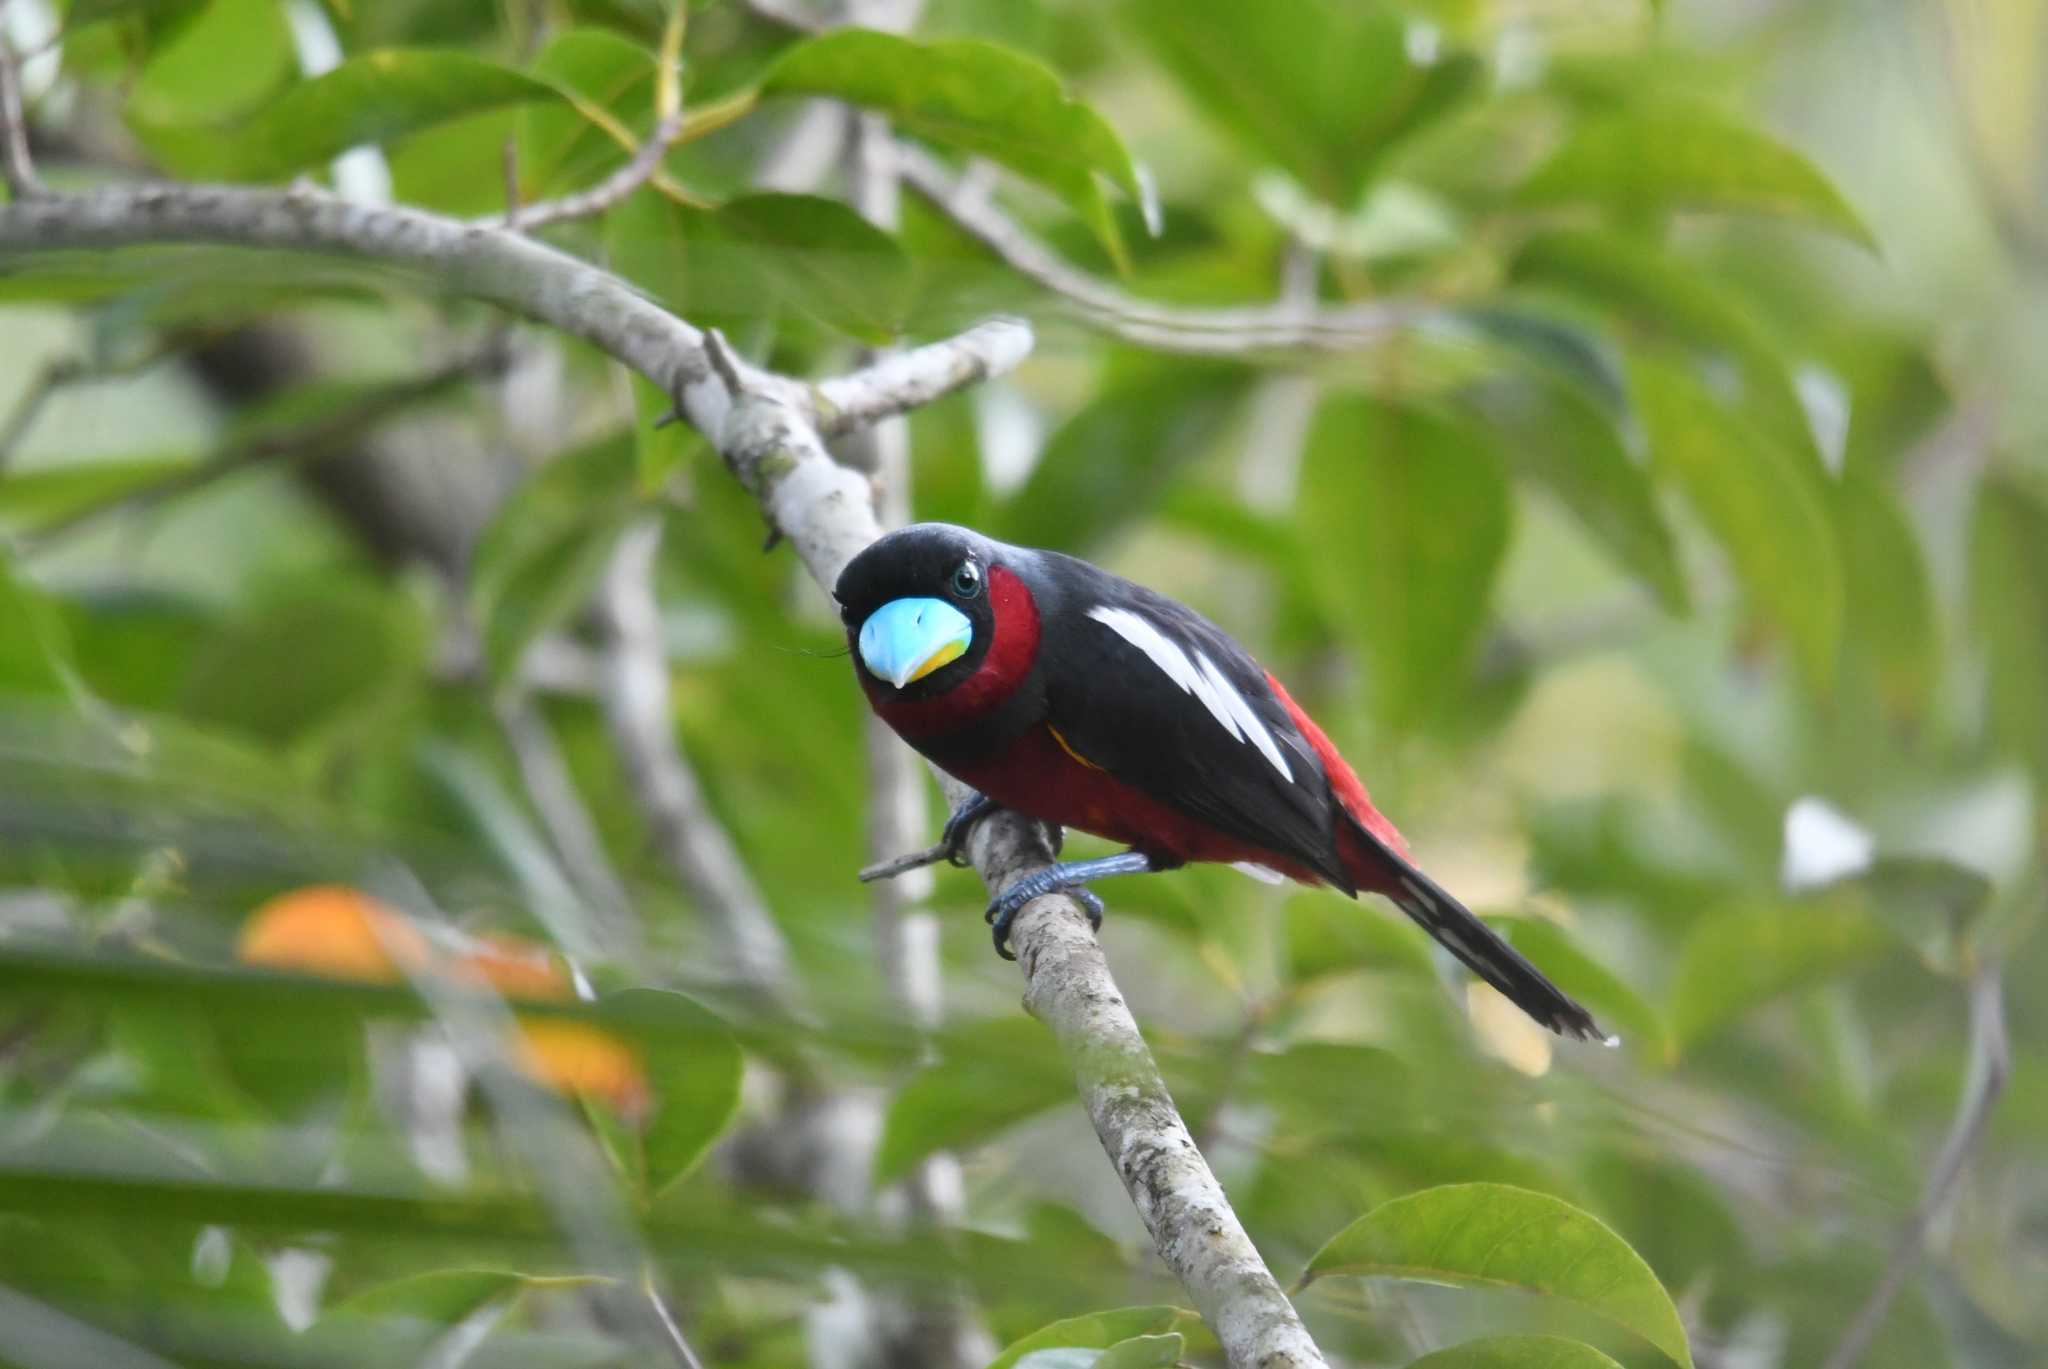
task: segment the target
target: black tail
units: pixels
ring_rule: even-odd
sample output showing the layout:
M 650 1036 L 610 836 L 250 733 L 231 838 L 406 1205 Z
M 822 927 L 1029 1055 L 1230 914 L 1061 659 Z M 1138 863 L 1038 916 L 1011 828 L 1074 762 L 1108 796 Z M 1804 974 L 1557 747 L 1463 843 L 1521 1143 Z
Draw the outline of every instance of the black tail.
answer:
M 1378 866 L 1367 879 L 1352 871 L 1361 886 L 1382 892 L 1456 958 L 1541 1025 L 1562 1036 L 1607 1044 L 1619 1044 L 1599 1028 L 1589 1011 L 1552 983 L 1542 972 L 1440 886 L 1392 850 L 1369 830 L 1354 821 L 1348 825 Z

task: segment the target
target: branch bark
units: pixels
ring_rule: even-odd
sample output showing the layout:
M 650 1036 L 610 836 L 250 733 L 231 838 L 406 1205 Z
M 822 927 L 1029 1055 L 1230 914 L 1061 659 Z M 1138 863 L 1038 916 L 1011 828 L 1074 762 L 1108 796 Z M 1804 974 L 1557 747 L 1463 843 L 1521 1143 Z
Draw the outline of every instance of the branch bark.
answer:
M 1236 1369 L 1294 1369 L 1326 1363 L 1292 1305 L 1266 1267 L 1188 1131 L 1077 903 L 1063 896 L 1046 896 L 1028 903 L 1013 923 L 1012 939 L 1026 982 L 1025 1007 L 1051 1028 L 1068 1058 L 1093 1126 L 1160 1254 L 1192 1297 Z M 974 865 L 995 893 L 1051 862 L 1055 855 L 1042 828 L 1007 812 L 975 825 L 967 845 Z M 949 796 L 957 802 L 965 791 L 949 783 Z
M 489 303 L 585 340 L 680 397 L 683 417 L 714 441 L 735 410 L 723 378 L 713 375 L 705 336 L 615 275 L 515 232 L 406 207 L 361 205 L 304 185 L 285 190 L 151 183 L 19 200 L 0 207 L 0 256 L 124 246 L 202 243 L 316 253 L 381 262 L 415 274 L 424 288 Z M 999 320 L 939 344 L 907 351 L 874 368 L 815 386 L 762 372 L 732 358 L 732 368 L 750 393 L 748 440 L 757 437 L 764 404 L 833 436 L 914 407 L 1016 364 L 1029 348 L 1028 331 Z
M 901 179 L 1018 272 L 1068 302 L 1090 324 L 1114 336 L 1154 350 L 1188 355 L 1235 356 L 1264 351 L 1354 351 L 1381 344 L 1428 312 L 1421 304 L 1404 301 L 1376 301 L 1339 307 L 1317 306 L 1284 296 L 1274 304 L 1226 308 L 1192 308 L 1163 305 L 1135 296 L 1076 268 L 1010 218 L 991 198 L 987 181 L 972 175 L 957 177 L 930 152 L 903 142 L 897 152 Z
M 653 584 L 653 568 L 663 535 L 659 519 L 650 515 L 623 533 L 593 607 L 606 639 L 600 663 L 600 698 L 615 747 L 657 850 L 695 904 L 718 931 L 732 977 L 756 999 L 785 1013 L 796 1007 L 786 942 L 731 838 L 709 810 L 702 789 L 675 739 L 668 667 Z
M 2011 1074 L 2011 1050 L 2005 1017 L 2002 970 L 1997 962 L 1986 962 L 1972 979 L 1969 994 L 1970 1012 L 1969 1071 L 1951 1128 L 1933 1162 L 1920 1200 L 1892 1252 L 1883 1275 L 1830 1354 L 1823 1369 L 1853 1369 L 1875 1339 L 1910 1274 L 1924 1254 L 1928 1236 L 1947 1206 Z
M 17 62 L 11 47 L 4 41 L 0 41 L 0 180 L 6 184 L 12 197 L 17 200 L 32 198 L 45 193 L 31 160 Z
M 150 185 L 17 201 L 0 208 L 0 255 L 180 242 L 207 242 L 377 259 L 415 272 L 443 290 L 497 305 L 590 342 L 677 395 L 679 414 L 704 434 L 818 583 L 829 591 L 847 561 L 879 534 L 867 478 L 831 460 L 821 439 L 899 412 L 1021 361 L 1031 345 L 1030 329 L 1016 321 L 994 320 L 948 341 L 902 353 L 854 375 L 812 386 L 756 370 L 737 359 L 716 332 L 698 331 L 601 269 L 510 232 L 410 209 L 354 205 L 317 191 Z M 1096 1131 L 1161 1252 L 1221 1340 L 1232 1365 L 1268 1369 L 1324 1363 L 1296 1314 L 1262 1263 L 1183 1124 L 1075 900 L 1056 893 L 1027 904 L 1012 933 L 1031 1010 L 1050 1026 L 1071 1063 Z M 979 823 L 971 847 L 977 869 L 995 891 L 1052 860 L 1040 827 L 1012 813 Z

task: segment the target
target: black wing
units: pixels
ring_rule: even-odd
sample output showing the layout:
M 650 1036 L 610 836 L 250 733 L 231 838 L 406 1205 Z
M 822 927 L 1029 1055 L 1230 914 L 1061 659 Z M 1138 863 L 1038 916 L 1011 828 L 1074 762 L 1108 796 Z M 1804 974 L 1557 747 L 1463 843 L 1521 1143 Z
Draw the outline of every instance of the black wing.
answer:
M 1321 761 L 1271 688 L 1265 671 L 1229 635 L 1184 605 L 1087 564 L 1061 556 L 1062 601 L 1040 644 L 1050 721 L 1078 753 L 1149 796 L 1234 837 L 1294 859 L 1348 893 L 1357 892 L 1340 862 L 1335 843 L 1336 806 Z

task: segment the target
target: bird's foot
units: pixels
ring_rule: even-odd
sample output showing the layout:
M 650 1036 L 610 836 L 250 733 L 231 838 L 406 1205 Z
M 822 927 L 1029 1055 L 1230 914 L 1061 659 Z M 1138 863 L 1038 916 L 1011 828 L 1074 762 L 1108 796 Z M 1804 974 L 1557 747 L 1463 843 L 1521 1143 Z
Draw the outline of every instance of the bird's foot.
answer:
M 1083 886 L 1091 880 L 1121 874 L 1150 872 L 1154 867 L 1149 857 L 1135 851 L 1091 860 L 1057 863 L 1018 880 L 990 901 L 985 916 L 991 927 L 995 950 L 1005 959 L 1016 959 L 1008 944 L 1011 927 L 1019 911 L 1034 899 L 1053 892 L 1066 892 L 1087 911 L 1092 929 L 1100 930 L 1104 908 L 1100 898 Z
M 966 840 L 974 825 L 996 807 L 994 802 L 978 791 L 969 791 L 969 796 L 950 813 L 943 827 L 938 845 L 945 850 L 945 857 L 953 866 L 964 867 L 969 863 L 966 854 Z
M 958 866 L 966 866 L 966 840 L 974 824 L 996 809 L 997 805 L 978 791 L 970 791 L 967 799 L 949 815 L 938 842 L 931 847 L 868 866 L 859 871 L 859 879 L 864 883 L 895 877 L 913 870 L 946 861 Z

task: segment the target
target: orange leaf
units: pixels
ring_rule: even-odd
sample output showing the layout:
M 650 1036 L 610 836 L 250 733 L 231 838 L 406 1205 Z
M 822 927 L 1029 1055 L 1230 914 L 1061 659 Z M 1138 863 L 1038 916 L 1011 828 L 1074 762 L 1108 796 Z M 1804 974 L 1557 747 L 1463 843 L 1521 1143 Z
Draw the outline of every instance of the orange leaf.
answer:
M 571 997 L 571 982 L 561 959 L 544 945 L 504 933 L 483 933 L 454 963 L 452 976 L 461 982 L 487 985 L 505 996 L 555 1000 Z
M 248 964 L 354 981 L 393 983 L 428 962 L 428 946 L 424 937 L 403 914 L 346 885 L 308 886 L 282 894 L 261 905 L 245 923 L 236 948 L 238 958 Z
M 638 1121 L 646 1116 L 651 1098 L 639 1051 L 610 1033 L 585 1023 L 553 1020 L 521 1020 L 521 1036 L 516 1057 L 522 1068 L 536 1081 L 564 1093 L 587 1095 L 601 1099 L 627 1120 Z

